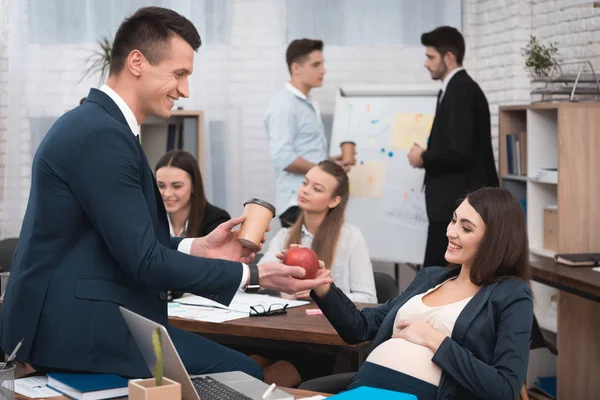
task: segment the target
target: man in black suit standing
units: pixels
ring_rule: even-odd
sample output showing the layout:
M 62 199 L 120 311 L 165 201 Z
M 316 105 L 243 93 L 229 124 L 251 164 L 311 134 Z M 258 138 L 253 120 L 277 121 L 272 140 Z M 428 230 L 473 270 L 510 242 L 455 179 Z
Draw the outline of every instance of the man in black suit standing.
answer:
M 498 186 L 498 177 L 495 165 L 491 139 L 490 111 L 485 95 L 479 86 L 467 73 L 462 66 L 465 50 L 465 43 L 462 35 L 456 28 L 443 26 L 421 36 L 421 44 L 426 47 L 426 60 L 424 65 L 429 71 L 433 80 L 442 80 L 442 87 L 439 91 L 435 117 L 426 150 L 415 143 L 407 156 L 412 167 L 425 169 L 425 195 L 429 224 L 424 266 L 446 266 L 445 254 L 448 244 L 446 230 L 458 201 L 471 191 L 486 186 Z

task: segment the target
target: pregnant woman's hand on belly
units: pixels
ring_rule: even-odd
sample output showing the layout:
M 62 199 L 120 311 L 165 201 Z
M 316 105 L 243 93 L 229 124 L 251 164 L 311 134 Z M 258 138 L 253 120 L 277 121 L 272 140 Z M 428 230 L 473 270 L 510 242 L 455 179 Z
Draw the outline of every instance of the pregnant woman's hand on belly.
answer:
M 403 320 L 398 323 L 397 327 L 400 331 L 393 335 L 394 338 L 402 338 L 415 344 L 427 347 L 433 352 L 435 353 L 443 341 L 446 337 L 446 335 L 440 331 L 434 328 L 428 323 L 423 321 L 409 320 Z

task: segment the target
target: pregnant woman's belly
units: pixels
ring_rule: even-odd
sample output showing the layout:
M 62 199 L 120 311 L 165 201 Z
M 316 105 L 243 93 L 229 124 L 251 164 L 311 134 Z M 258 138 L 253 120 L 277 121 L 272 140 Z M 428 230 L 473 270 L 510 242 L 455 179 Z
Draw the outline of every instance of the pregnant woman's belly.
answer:
M 439 387 L 442 369 L 431 361 L 434 354 L 429 348 L 415 344 L 404 339 L 398 338 L 391 338 L 377 347 L 371 352 L 366 361 L 398 371 L 429 383 Z

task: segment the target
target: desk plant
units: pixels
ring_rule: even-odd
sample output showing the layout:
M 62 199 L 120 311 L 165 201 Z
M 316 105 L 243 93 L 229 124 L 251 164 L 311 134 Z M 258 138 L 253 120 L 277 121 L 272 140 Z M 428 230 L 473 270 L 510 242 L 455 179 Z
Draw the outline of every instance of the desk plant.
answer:
M 525 67 L 533 76 L 542 77 L 548 76 L 557 65 L 558 67 L 558 49 L 556 43 L 542 44 L 536 37 L 532 35 L 526 47 L 522 49 L 522 54 L 525 58 Z
M 181 387 L 180 383 L 171 380 L 163 377 L 163 370 L 164 366 L 162 333 L 160 328 L 158 327 L 152 331 L 151 338 L 154 351 L 156 358 L 156 363 L 154 369 L 154 378 L 139 380 L 135 380 L 129 381 L 129 400 L 181 400 Z
M 107 77 L 109 72 L 110 63 L 112 47 L 112 42 L 108 37 L 104 36 L 97 43 L 99 48 L 96 49 L 86 60 L 86 68 L 85 68 L 82 76 L 79 81 L 80 82 L 88 76 L 100 73 L 99 84 L 102 85 Z
M 161 386 L 163 378 L 163 357 L 162 338 L 160 329 L 156 328 L 152 334 L 152 341 L 156 358 L 156 364 L 154 370 L 154 375 L 156 386 Z

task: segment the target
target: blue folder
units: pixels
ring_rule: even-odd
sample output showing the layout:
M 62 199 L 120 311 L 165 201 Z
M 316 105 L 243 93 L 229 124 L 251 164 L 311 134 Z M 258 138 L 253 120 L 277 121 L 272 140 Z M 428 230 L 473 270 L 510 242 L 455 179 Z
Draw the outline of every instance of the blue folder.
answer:
M 359 399 L 362 400 L 366 399 L 389 400 L 418 400 L 417 396 L 410 394 L 376 388 L 365 386 L 363 386 L 358 388 L 347 391 L 331 397 L 328 399 L 343 400 L 355 400 Z

